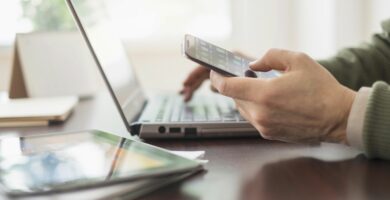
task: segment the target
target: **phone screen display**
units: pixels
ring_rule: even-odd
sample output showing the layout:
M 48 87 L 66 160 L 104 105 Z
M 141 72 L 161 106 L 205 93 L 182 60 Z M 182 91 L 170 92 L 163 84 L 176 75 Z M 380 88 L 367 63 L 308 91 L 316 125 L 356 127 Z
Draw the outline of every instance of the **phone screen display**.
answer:
M 236 76 L 244 77 L 245 76 L 267 78 L 273 78 L 279 75 L 279 72 L 275 71 L 263 72 L 253 72 L 249 67 L 249 63 L 252 61 L 237 55 L 233 53 L 222 48 L 207 42 L 199 38 L 187 35 L 186 38 L 186 54 L 191 57 L 195 61 L 200 61 L 200 64 L 207 64 L 206 66 L 210 67 L 214 70 L 225 75 Z

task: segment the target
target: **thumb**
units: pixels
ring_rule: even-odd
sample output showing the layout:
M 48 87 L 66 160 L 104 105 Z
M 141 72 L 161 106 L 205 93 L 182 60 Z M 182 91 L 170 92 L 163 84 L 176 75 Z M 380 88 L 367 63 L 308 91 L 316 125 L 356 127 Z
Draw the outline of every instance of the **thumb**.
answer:
M 251 78 L 235 77 L 226 77 L 219 74 L 217 72 L 211 71 L 210 76 L 212 86 L 214 86 L 219 93 L 225 96 L 226 96 L 237 99 L 246 100 L 253 100 L 254 95 L 255 95 L 264 88 L 265 83 L 263 80 Z
M 267 52 L 262 58 L 252 62 L 249 65 L 250 68 L 255 71 L 267 71 L 274 70 L 285 71 L 289 67 L 290 61 L 293 57 L 294 52 L 289 51 L 280 49 L 271 49 L 267 51 Z
M 259 59 L 254 61 L 253 61 L 249 63 L 249 68 L 254 71 L 265 72 L 272 70 L 272 68 L 268 67 L 270 66 L 264 65 L 261 63 L 261 59 Z

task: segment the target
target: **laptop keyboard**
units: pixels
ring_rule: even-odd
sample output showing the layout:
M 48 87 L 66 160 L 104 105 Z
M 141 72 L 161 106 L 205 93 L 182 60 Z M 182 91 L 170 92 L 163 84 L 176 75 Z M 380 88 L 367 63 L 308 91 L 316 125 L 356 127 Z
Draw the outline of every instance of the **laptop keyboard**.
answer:
M 177 95 L 173 95 L 171 96 L 160 96 L 161 100 L 151 102 L 141 117 L 140 121 L 147 122 L 149 121 L 154 122 L 231 122 L 246 121 L 238 112 L 235 108 L 234 102 L 231 100 L 225 97 L 217 95 L 200 96 L 196 96 L 188 103 L 184 103 L 182 97 Z

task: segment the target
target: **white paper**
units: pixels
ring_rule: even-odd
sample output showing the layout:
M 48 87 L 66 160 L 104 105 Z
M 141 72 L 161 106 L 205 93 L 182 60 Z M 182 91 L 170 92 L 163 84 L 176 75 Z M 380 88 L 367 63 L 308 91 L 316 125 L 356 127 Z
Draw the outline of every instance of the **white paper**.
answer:
M 204 157 L 205 153 L 205 151 L 170 151 L 171 153 L 184 157 L 188 159 L 194 160 L 202 164 L 208 163 L 208 160 L 203 160 L 202 158 Z
M 76 105 L 78 101 L 78 97 L 74 96 L 68 96 L 64 97 L 59 97 L 37 98 L 15 99 L 0 103 L 0 119 L 5 118 L 11 119 L 14 118 L 23 118 L 46 117 L 52 117 L 59 116 L 63 115 L 71 110 Z

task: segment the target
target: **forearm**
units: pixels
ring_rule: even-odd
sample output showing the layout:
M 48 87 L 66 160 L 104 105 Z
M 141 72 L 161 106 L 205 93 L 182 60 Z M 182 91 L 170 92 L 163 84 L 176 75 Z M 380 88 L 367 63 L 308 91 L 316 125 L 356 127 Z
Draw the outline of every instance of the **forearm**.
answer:
M 370 86 L 375 82 L 379 80 L 390 82 L 390 19 L 382 23 L 383 33 L 374 35 L 371 42 L 356 48 L 347 48 L 342 50 L 335 56 L 326 60 L 320 60 L 319 63 L 332 73 L 340 83 L 352 89 L 357 90 L 363 86 Z

